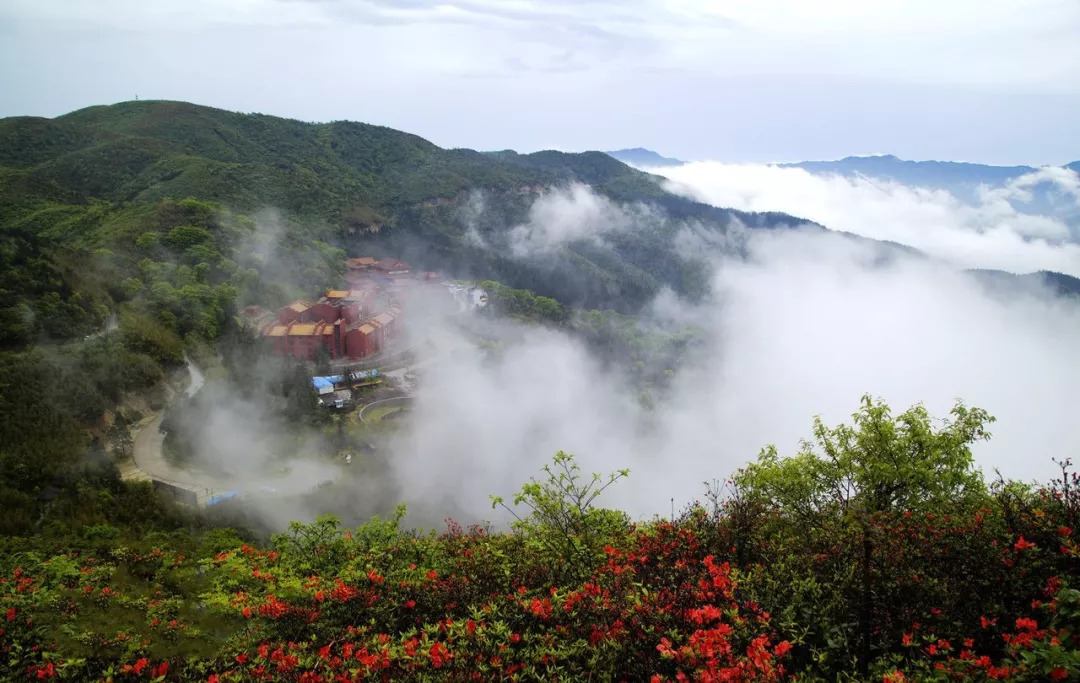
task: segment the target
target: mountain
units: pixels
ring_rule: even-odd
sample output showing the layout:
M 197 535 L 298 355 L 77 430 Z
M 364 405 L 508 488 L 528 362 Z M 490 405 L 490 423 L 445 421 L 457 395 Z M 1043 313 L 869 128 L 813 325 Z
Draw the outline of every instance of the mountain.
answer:
M 660 167 L 681 166 L 687 162 L 681 160 L 662 156 L 654 151 L 639 147 L 605 152 L 606 154 L 627 164 L 639 167 Z
M 815 174 L 861 175 L 898 182 L 902 184 L 941 188 L 975 186 L 982 184 L 998 186 L 1025 174 L 1035 172 L 1036 168 L 1028 166 L 995 166 L 960 162 L 926 161 L 907 161 L 892 155 L 877 156 L 853 156 L 834 161 L 809 161 L 782 164 L 778 166 L 789 168 L 801 168 Z
M 6 230 L 19 230 L 22 237 L 74 248 L 136 258 L 133 243 L 141 233 L 155 232 L 160 213 L 178 214 L 164 203 L 189 198 L 215 203 L 231 214 L 253 217 L 269 208 L 279 211 L 297 248 L 315 241 L 350 252 L 400 256 L 418 266 L 470 277 L 491 278 L 578 305 L 631 311 L 665 286 L 692 296 L 703 292 L 702 262 L 677 254 L 674 238 L 683 223 L 691 220 L 707 229 L 723 231 L 735 221 L 752 228 L 770 228 L 806 222 L 780 213 L 750 213 L 720 209 L 667 193 L 655 178 L 600 152 L 482 153 L 464 149 L 444 149 L 414 135 L 384 127 L 346 121 L 316 124 L 259 114 L 242 114 L 183 102 L 137 101 L 87 108 L 55 118 L 17 117 L 0 120 L 0 218 Z M 513 229 L 529 222 L 532 205 L 541 194 L 584 184 L 614 207 L 647 205 L 654 210 L 649 229 L 620 230 L 599 240 L 592 236 L 563 240 L 538 259 L 514 252 Z
M 1059 296 L 1080 297 L 1080 279 L 1069 275 L 1050 271 L 1040 271 L 1032 273 L 1018 275 L 1004 271 L 985 269 L 972 269 L 967 271 L 974 276 L 977 280 L 991 291 L 996 291 L 1012 293 L 1022 290 L 1042 289 L 1051 291 Z
M 1023 214 L 1054 217 L 1072 228 L 1075 239 L 1080 240 L 1080 211 L 1072 197 L 1062 192 L 1060 187 L 1044 176 L 1033 175 L 1043 170 L 1029 166 L 998 166 L 958 162 L 904 160 L 892 155 L 880 156 L 849 157 L 836 161 L 809 161 L 777 165 L 786 168 L 799 168 L 818 175 L 859 176 L 916 187 L 947 191 L 961 201 L 975 205 L 983 203 L 985 190 L 1005 189 L 1011 184 L 1020 185 L 1020 192 L 1008 191 L 1001 199 L 1008 201 L 1015 210 Z M 1063 167 L 1080 174 L 1080 162 L 1073 162 Z
M 415 135 L 380 126 L 344 121 L 316 124 L 259 114 L 242 114 L 182 102 L 138 101 L 86 108 L 57 118 L 15 117 L 0 120 L 0 248 L 13 256 L 0 271 L 0 327 L 21 341 L 49 326 L 53 334 L 81 334 L 94 329 L 108 309 L 142 281 L 147 288 L 163 277 L 175 290 L 192 284 L 188 269 L 204 268 L 216 285 L 236 287 L 243 303 L 267 303 L 295 293 L 311 293 L 330 280 L 340 253 L 399 256 L 417 266 L 463 277 L 493 280 L 555 298 L 564 304 L 632 312 L 666 287 L 694 299 L 709 289 L 706 260 L 678 248 L 680 233 L 691 223 L 698 230 L 724 232 L 734 223 L 754 229 L 773 229 L 810 223 L 783 213 L 750 213 L 714 207 L 666 192 L 657 178 L 602 152 L 480 152 L 439 147 Z M 547 197 L 546 211 L 593 211 L 620 226 L 599 234 L 548 235 L 531 222 L 540 197 Z M 171 311 L 168 324 L 184 335 L 210 323 L 200 308 L 183 308 L 160 286 L 154 300 Z M 259 237 L 271 240 L 270 255 L 243 252 Z M 589 186 L 584 200 L 568 187 Z M 241 264 L 255 273 L 246 280 L 238 275 Z M 154 275 L 145 270 L 147 258 L 159 264 Z M 31 281 L 24 277 L 31 265 L 39 270 Z M 226 305 L 211 310 L 218 323 Z M 185 266 L 173 277 L 179 253 Z

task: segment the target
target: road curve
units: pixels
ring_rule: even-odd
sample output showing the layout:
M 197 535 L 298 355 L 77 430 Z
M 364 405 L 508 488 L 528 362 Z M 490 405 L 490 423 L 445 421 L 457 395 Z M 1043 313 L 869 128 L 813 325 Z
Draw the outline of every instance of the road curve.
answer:
M 136 435 L 133 445 L 133 459 L 136 472 L 131 472 L 127 478 L 141 478 L 138 474 L 195 490 L 200 494 L 221 485 L 207 475 L 196 470 L 187 470 L 176 468 L 164 458 L 163 449 L 164 435 L 160 429 L 164 413 L 162 412 L 144 425 Z M 186 396 L 193 397 L 205 383 L 205 377 L 200 368 L 189 358 L 185 354 L 185 361 L 190 380 L 185 392 Z

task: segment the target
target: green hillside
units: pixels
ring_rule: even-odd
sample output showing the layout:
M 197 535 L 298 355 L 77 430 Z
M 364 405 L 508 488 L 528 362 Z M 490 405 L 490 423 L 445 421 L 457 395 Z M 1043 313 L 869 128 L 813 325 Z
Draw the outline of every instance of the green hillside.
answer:
M 191 196 L 221 202 L 241 211 L 271 206 L 301 217 L 340 221 L 371 208 L 388 218 L 423 200 L 452 198 L 467 190 L 513 191 L 524 185 L 551 185 L 576 179 L 631 198 L 663 197 L 649 178 L 600 153 L 572 154 L 545 152 L 527 155 L 442 149 L 418 137 L 387 128 L 348 121 L 314 124 L 258 114 L 240 114 L 181 102 L 141 101 L 86 108 L 54 119 L 19 117 L 0 120 L 0 162 L 11 175 L 5 187 L 18 177 L 42 188 L 39 197 L 54 198 L 48 191 L 56 186 L 83 196 L 113 201 L 144 201 Z
M 53 119 L 19 117 L 0 120 L 0 218 L 7 227 L 42 223 L 41 211 L 76 216 L 95 204 L 99 211 L 190 198 L 217 203 L 233 214 L 249 214 L 269 207 L 279 211 L 305 234 L 351 252 L 394 253 L 426 267 L 477 277 L 490 277 L 571 303 L 625 310 L 633 309 L 665 285 L 690 295 L 700 294 L 700 266 L 676 257 L 670 243 L 682 220 L 692 220 L 708 229 L 725 229 L 734 218 L 751 227 L 772 227 L 798 221 L 782 214 L 751 214 L 717 209 L 666 193 L 654 179 L 600 152 L 573 154 L 549 151 L 526 154 L 442 149 L 416 136 L 382 127 L 352 122 L 314 124 L 258 114 L 241 114 L 181 102 L 139 101 L 84 109 Z M 528 210 L 540 191 L 582 182 L 613 201 L 656 207 L 658 219 L 650 229 L 617 235 L 602 242 L 569 243 L 540 263 L 507 256 L 506 230 L 527 220 Z M 475 218 L 484 245 L 467 240 L 462 207 L 475 192 L 484 199 L 484 215 Z M 90 228 L 81 237 L 95 238 Z

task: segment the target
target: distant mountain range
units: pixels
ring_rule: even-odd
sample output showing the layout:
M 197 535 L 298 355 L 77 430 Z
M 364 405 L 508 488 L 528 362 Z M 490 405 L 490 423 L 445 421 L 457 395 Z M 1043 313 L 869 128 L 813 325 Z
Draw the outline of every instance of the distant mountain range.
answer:
M 639 147 L 635 148 L 624 149 L 605 152 L 610 156 L 622 162 L 633 166 L 642 167 L 664 167 L 679 166 L 685 164 L 685 161 L 673 158 L 663 156 L 654 151 Z
M 834 161 L 811 161 L 777 164 L 785 168 L 800 168 L 816 174 L 860 175 L 893 181 L 909 185 L 938 187 L 975 186 L 982 184 L 997 186 L 1026 174 L 1036 172 L 1037 168 L 1029 166 L 996 166 L 961 162 L 939 161 L 912 161 L 901 159 L 893 155 L 876 156 L 853 156 Z
M 915 187 L 946 191 L 962 201 L 973 204 L 982 203 L 984 191 L 1004 188 L 1018 182 L 1025 193 L 1015 193 L 1007 199 L 1016 211 L 1027 214 L 1049 216 L 1059 219 L 1072 228 L 1076 239 L 1080 239 L 1080 207 L 1075 198 L 1064 193 L 1059 186 L 1044 178 L 1023 178 L 1042 170 L 1031 166 L 999 166 L 949 161 L 907 161 L 892 155 L 849 157 L 835 161 L 810 161 L 777 165 L 784 168 L 800 168 L 816 175 L 838 175 L 846 177 L 865 177 Z M 1080 161 L 1068 164 L 1064 167 L 1080 174 Z
M 852 156 L 830 161 L 807 161 L 775 164 L 783 168 L 800 168 L 815 174 L 834 174 L 848 176 L 860 175 L 893 181 L 909 185 L 944 188 L 955 187 L 975 187 L 979 185 L 999 186 L 1024 175 L 1038 171 L 1038 167 L 1022 165 L 1012 166 L 1002 166 L 950 161 L 913 161 L 902 159 L 894 155 L 876 155 L 872 156 Z M 684 165 L 686 161 L 664 156 L 652 150 L 638 147 L 605 152 L 610 156 L 632 166 L 657 168 Z M 1080 174 L 1080 160 L 1063 165 L 1068 169 Z
M 947 161 L 915 161 L 905 160 L 893 155 L 851 156 L 832 161 L 810 161 L 774 164 L 781 168 L 797 168 L 816 175 L 837 175 L 850 178 L 863 177 L 915 187 L 947 191 L 961 201 L 974 204 L 981 202 L 984 189 L 1001 189 L 1024 176 L 1039 172 L 1040 168 L 1025 165 L 1003 166 Z M 1065 196 L 1057 186 L 1045 179 L 1025 184 L 1024 189 L 1031 194 L 1023 197 L 1018 195 L 1009 199 L 1015 210 L 1025 214 L 1052 216 L 1061 220 L 1074 229 L 1077 239 L 1080 239 L 1080 207 L 1074 197 Z M 635 167 L 656 169 L 681 165 L 687 162 L 662 156 L 648 149 L 635 148 L 606 152 L 611 156 Z M 1080 160 L 1064 165 L 1065 168 L 1080 174 Z

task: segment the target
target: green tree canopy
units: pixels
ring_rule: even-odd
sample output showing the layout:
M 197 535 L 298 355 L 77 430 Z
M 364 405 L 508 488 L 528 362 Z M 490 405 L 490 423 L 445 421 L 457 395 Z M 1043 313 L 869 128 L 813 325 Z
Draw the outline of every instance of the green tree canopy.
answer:
M 845 514 L 868 515 L 894 509 L 918 509 L 983 493 L 985 488 L 980 472 L 973 467 L 972 443 L 989 438 L 988 425 L 995 420 L 984 410 L 955 403 L 949 417 L 936 426 L 923 405 L 916 405 L 894 418 L 887 404 L 864 394 L 859 412 L 853 414 L 853 424 L 829 427 L 818 417 L 814 418 L 813 441 L 803 441 L 797 455 L 781 459 L 774 445 L 764 448 L 757 461 L 740 470 L 734 478 L 741 489 L 786 513 L 809 516 L 838 509 Z

